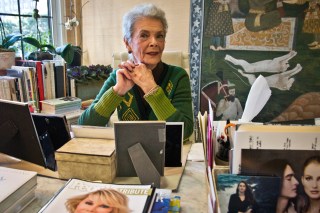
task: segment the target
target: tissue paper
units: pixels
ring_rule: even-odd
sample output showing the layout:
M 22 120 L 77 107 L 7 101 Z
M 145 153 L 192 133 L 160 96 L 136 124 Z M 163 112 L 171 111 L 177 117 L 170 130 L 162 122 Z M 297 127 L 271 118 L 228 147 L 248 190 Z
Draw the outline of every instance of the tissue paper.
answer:
M 241 119 L 239 119 L 239 122 L 251 122 L 254 117 L 260 112 L 265 105 L 269 99 L 271 95 L 271 91 L 265 78 L 261 75 L 259 75 L 259 76 L 252 85 L 246 102 L 244 111 Z

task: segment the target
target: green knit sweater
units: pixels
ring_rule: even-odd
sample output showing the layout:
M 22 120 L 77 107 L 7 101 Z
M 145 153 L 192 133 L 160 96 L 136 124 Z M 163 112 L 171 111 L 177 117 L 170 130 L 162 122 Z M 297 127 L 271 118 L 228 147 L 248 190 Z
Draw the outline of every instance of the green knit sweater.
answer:
M 119 121 L 120 120 L 126 121 L 137 120 L 161 120 L 171 122 L 184 122 L 184 139 L 188 138 L 193 133 L 193 114 L 191 92 L 190 82 L 189 77 L 185 70 L 179 67 L 164 64 L 160 77 L 157 81 L 157 83 L 160 87 L 157 92 L 148 96 L 144 99 L 139 90 L 138 86 L 134 86 L 124 97 L 118 95 L 114 92 L 112 87 L 116 84 L 116 69 L 111 73 L 93 102 L 82 114 L 77 122 L 82 125 L 106 126 L 112 114 L 117 107 Z

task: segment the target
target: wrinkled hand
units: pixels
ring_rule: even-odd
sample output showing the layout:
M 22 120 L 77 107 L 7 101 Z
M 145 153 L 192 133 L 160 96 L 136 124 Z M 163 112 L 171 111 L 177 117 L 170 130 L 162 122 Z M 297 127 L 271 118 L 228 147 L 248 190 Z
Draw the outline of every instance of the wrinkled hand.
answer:
M 128 62 L 123 62 L 119 65 L 117 66 L 120 68 L 117 72 L 116 76 L 117 80 L 116 84 L 113 88 L 113 89 L 118 95 L 123 96 L 134 86 L 134 82 L 133 82 L 129 73 L 134 69 L 134 63 L 130 61 L 126 61 Z
M 113 88 L 114 92 L 121 96 L 123 96 L 134 86 L 134 82 L 127 76 L 129 75 L 125 73 L 128 72 L 124 69 L 119 69 L 118 71 L 117 69 L 116 79 L 117 77 L 117 82 L 115 86 Z
M 129 60 L 125 62 L 122 62 L 119 66 L 121 72 L 119 73 L 123 74 L 123 78 L 125 80 L 129 80 L 140 87 L 144 92 L 145 93 L 149 92 L 150 90 L 156 86 L 156 83 L 153 76 L 152 71 L 153 70 L 148 69 L 146 65 L 142 63 L 135 63 Z M 132 85 L 127 91 L 132 88 L 133 85 Z M 118 79 L 121 80 L 123 80 L 122 79 Z
M 135 84 L 137 84 L 144 92 L 145 93 L 149 92 L 152 89 L 157 85 L 154 79 L 152 72 L 152 70 L 148 69 L 145 64 L 141 63 L 137 65 L 136 65 L 132 73 L 130 73 L 130 75 Z

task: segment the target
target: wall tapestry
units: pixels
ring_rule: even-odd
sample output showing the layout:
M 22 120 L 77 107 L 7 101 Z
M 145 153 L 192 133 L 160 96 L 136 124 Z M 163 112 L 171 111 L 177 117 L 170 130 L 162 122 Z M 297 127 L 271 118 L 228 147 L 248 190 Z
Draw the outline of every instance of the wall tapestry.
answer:
M 256 122 L 283 121 L 306 119 L 320 117 L 320 0 L 300 0 L 298 5 L 291 0 L 203 0 L 201 9 L 203 13 L 201 36 L 202 40 L 201 47 L 200 85 L 199 89 L 200 99 L 199 104 L 201 112 L 208 111 L 209 101 L 214 110 L 216 120 L 237 120 L 241 118 L 250 88 L 259 75 L 264 76 L 272 92 L 270 99 L 259 114 L 252 120 Z M 195 53 L 191 51 L 191 57 Z

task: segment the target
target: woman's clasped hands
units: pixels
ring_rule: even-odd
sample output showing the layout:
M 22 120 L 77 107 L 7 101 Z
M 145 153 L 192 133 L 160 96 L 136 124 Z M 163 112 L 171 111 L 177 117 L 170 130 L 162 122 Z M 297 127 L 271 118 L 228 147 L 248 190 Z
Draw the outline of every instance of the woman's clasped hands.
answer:
M 122 96 L 126 94 L 135 84 L 141 88 L 144 93 L 146 93 L 149 91 L 157 85 L 154 79 L 152 72 L 152 70 L 148 68 L 145 64 L 141 63 L 135 63 L 132 61 L 128 60 L 128 61 L 123 62 L 117 67 L 121 68 L 117 71 L 117 82 L 115 86 L 114 85 L 114 90 L 118 95 Z

